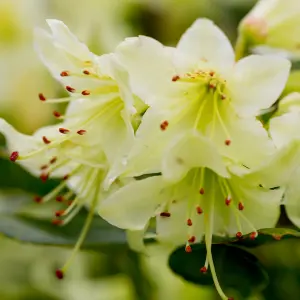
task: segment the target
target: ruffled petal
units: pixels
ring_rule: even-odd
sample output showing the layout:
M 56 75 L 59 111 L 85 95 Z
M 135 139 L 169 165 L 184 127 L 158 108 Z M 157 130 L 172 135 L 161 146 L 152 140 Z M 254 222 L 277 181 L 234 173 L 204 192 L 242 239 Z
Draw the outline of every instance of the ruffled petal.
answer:
M 116 54 L 118 58 L 128 71 L 130 75 L 130 79 L 133 91 L 136 94 L 149 105 L 153 104 L 153 95 L 158 95 L 163 98 L 158 101 L 165 101 L 163 96 L 169 96 L 173 89 L 177 87 L 177 85 L 172 84 L 172 77 L 177 74 L 172 63 L 172 56 L 170 50 L 154 39 L 144 36 L 140 36 L 138 37 L 128 38 L 117 47 Z
M 99 215 L 113 225 L 123 229 L 136 230 L 143 230 L 149 220 L 154 214 L 157 206 L 166 200 L 163 196 L 163 189 L 165 185 L 162 180 L 161 176 L 157 176 L 133 182 L 120 189 L 103 201 L 99 209 Z
M 173 142 L 167 150 L 166 148 L 166 153 L 163 159 L 162 170 L 163 177 L 168 181 L 177 182 L 183 178 L 187 174 L 190 169 L 203 167 L 208 168 L 215 172 L 221 176 L 225 177 L 229 176 L 222 158 L 214 144 L 213 145 L 209 139 L 194 132 L 186 132 Z
M 221 30 L 211 21 L 207 19 L 197 19 L 192 25 L 183 35 L 180 40 L 177 46 L 177 49 L 191 59 L 193 59 L 195 66 L 200 63 L 201 60 L 204 60 L 208 62 L 210 66 L 214 67 L 221 71 L 225 71 L 227 69 L 232 67 L 234 63 L 234 52 L 229 40 Z
M 259 110 L 268 108 L 275 102 L 280 95 L 285 85 L 288 78 L 291 64 L 288 60 L 274 55 L 264 55 L 266 56 L 251 55 L 239 61 L 235 66 L 231 75 L 228 79 L 228 88 L 231 98 L 232 105 L 233 105 L 240 116 L 254 116 L 258 114 Z

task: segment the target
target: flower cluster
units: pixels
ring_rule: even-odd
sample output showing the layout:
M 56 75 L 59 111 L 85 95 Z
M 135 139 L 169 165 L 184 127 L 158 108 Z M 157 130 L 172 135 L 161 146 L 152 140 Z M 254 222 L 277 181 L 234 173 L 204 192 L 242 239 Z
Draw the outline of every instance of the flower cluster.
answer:
M 46 104 L 68 102 L 65 114 L 54 110 L 53 115 L 61 122 L 55 125 L 42 128 L 30 136 L 19 133 L 4 120 L 0 120 L 0 130 L 6 137 L 11 161 L 18 163 L 45 182 L 48 178 L 61 178 L 61 183 L 47 195 L 34 197 L 36 202 L 41 203 L 52 200 L 65 203 L 67 209 L 57 211 L 53 220 L 54 225 L 62 226 L 70 222 L 84 206 L 90 211 L 74 250 L 74 254 L 80 247 L 96 213 L 113 225 L 137 234 L 132 236 L 135 244 L 139 244 L 151 221 L 155 220 L 156 240 L 172 246 L 186 244 L 186 252 L 192 252 L 193 243 L 202 241 L 206 244 L 207 254 L 205 265 L 198 271 L 205 273 L 210 268 L 218 292 L 222 299 L 230 299 L 224 293 L 217 279 L 211 249 L 212 235 L 235 236 L 239 238 L 249 233 L 253 240 L 257 237 L 259 228 L 274 227 L 278 219 L 281 204 L 285 204 L 288 215 L 295 225 L 300 226 L 300 187 L 297 183 L 300 176 L 299 128 L 300 124 L 300 95 L 294 93 L 283 99 L 267 127 L 257 118 L 278 100 L 289 76 L 290 62 L 284 58 L 274 55 L 250 55 L 236 62 L 233 48 L 224 33 L 208 19 L 198 19 L 183 35 L 176 47 L 167 47 L 152 38 L 143 36 L 128 38 L 119 45 L 114 53 L 98 56 L 90 52 L 88 48 L 77 39 L 61 21 L 47 20 L 52 34 L 40 29 L 35 32 L 35 46 L 42 60 L 52 74 L 65 88 L 70 96 L 59 99 L 51 99 L 41 93 L 38 98 Z M 74 255 L 56 274 L 58 278 L 62 278 Z

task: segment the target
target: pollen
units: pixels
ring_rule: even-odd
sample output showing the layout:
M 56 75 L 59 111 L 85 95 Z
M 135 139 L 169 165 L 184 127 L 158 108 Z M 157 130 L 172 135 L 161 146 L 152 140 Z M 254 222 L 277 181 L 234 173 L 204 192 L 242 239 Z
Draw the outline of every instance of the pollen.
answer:
M 18 159 L 19 155 L 19 152 L 17 151 L 13 151 L 15 152 L 12 152 L 9 159 L 10 159 L 10 161 L 14 162 Z
M 216 89 L 216 84 L 212 83 L 209 83 L 209 88 L 214 89 Z
M 46 182 L 48 180 L 49 176 L 49 174 L 47 173 L 43 173 L 40 175 L 40 179 L 44 182 Z
M 161 212 L 160 215 L 162 217 L 170 217 L 171 215 L 171 213 L 167 212 Z
M 190 226 L 192 226 L 192 220 L 190 219 L 187 220 L 187 225 Z
M 226 139 L 225 141 L 225 145 L 228 146 L 231 144 L 231 140 L 230 139 Z
M 227 197 L 225 200 L 225 204 L 228 206 L 229 206 L 232 200 L 231 198 Z
M 251 240 L 254 240 L 258 235 L 258 233 L 257 232 L 253 232 L 249 234 L 251 235 L 249 236 Z
M 66 88 L 65 86 L 66 90 L 72 93 L 74 93 L 76 90 L 70 86 L 66 86 Z
M 57 161 L 57 157 L 53 157 L 49 162 L 51 163 L 49 164 L 53 164 Z
M 46 98 L 43 93 L 39 93 L 38 96 L 41 101 L 46 101 Z
M 237 232 L 236 235 L 236 237 L 239 239 L 243 237 L 241 236 L 243 236 L 241 232 Z
M 203 213 L 203 209 L 199 206 L 196 207 L 197 214 L 199 214 L 199 215 Z
M 169 125 L 169 122 L 165 120 L 166 121 L 163 121 L 160 125 L 160 129 L 163 131 L 165 131 Z
M 83 70 L 83 74 L 88 75 L 90 75 L 90 72 L 87 70 Z
M 56 201 L 59 202 L 63 202 L 64 201 L 64 197 L 62 195 L 58 195 L 57 197 L 56 195 Z
M 58 269 L 58 271 L 57 269 L 55 273 L 57 278 L 61 280 L 62 279 L 64 278 L 64 274 L 62 270 Z
M 43 165 L 39 168 L 42 170 L 46 170 L 48 167 L 48 165 Z
M 45 136 L 43 136 L 42 139 L 45 144 L 49 144 L 52 142 Z
M 59 132 L 63 134 L 66 134 L 70 132 L 70 130 L 65 128 L 59 128 Z
M 240 203 L 239 201 L 238 208 L 240 211 L 244 210 L 244 205 L 241 201 Z
M 205 193 L 204 188 L 201 188 L 199 191 L 200 194 L 203 195 Z
M 67 175 L 64 175 L 62 179 L 64 180 L 68 180 L 70 176 L 68 175 L 70 174 L 65 174 Z
M 185 250 L 185 252 L 190 253 L 192 252 L 192 247 L 190 245 L 186 245 Z
M 175 82 L 179 80 L 180 78 L 180 76 L 179 75 L 175 75 L 172 77 L 172 81 Z
M 34 202 L 39 203 L 41 203 L 43 199 L 41 196 L 35 196 L 34 198 Z
M 71 74 L 67 71 L 62 71 L 60 74 L 61 77 L 66 77 L 70 75 Z
M 191 236 L 188 240 L 189 243 L 194 243 L 196 239 L 196 237 L 195 236 Z
M 212 71 L 208 73 L 210 74 L 209 75 L 212 77 L 216 74 L 214 73 L 216 72 Z
M 77 133 L 77 134 L 82 135 L 84 135 L 86 132 L 86 130 L 80 129 L 82 130 L 78 130 Z
M 59 219 L 53 219 L 52 222 L 53 225 L 62 225 L 63 224 L 63 220 Z
M 61 117 L 61 113 L 60 113 L 57 111 L 53 111 L 53 113 L 54 117 L 59 118 Z
M 65 211 L 63 210 L 59 210 L 55 212 L 55 216 L 58 217 L 62 216 L 63 215 Z
M 86 96 L 90 95 L 90 91 L 86 90 L 83 90 L 81 94 L 85 96 Z
M 201 268 L 200 267 L 200 272 L 204 274 L 208 273 L 207 272 L 207 268 L 205 266 Z

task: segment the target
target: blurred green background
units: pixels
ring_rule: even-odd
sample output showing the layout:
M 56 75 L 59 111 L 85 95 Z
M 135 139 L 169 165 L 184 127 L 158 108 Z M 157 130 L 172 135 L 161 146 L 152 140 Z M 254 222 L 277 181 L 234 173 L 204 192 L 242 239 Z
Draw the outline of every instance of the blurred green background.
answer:
M 236 36 L 236 29 L 240 19 L 245 15 L 254 4 L 255 0 L 22 0 L 0 0 L 0 117 L 5 118 L 22 132 L 30 134 L 41 126 L 53 123 L 52 111 L 57 107 L 44 105 L 37 100 L 37 93 L 42 92 L 54 98 L 64 93 L 59 84 L 52 79 L 45 67 L 40 62 L 33 48 L 33 28 L 37 26 L 46 27 L 45 18 L 54 18 L 63 20 L 75 34 L 97 54 L 109 52 L 125 37 L 141 34 L 151 36 L 168 45 L 175 45 L 181 35 L 197 17 L 209 17 L 223 29 L 234 43 Z M 139 256 L 122 247 L 98 253 L 94 252 L 80 252 L 64 281 L 58 281 L 53 274 L 55 269 L 61 266 L 70 253 L 68 249 L 21 244 L 1 236 L 0 247 L 0 300 L 24 299 L 33 300 L 84 300 L 166 300 L 219 299 L 213 288 L 196 286 L 185 282 L 171 272 L 167 265 L 167 251 L 154 246 L 150 249 L 151 257 Z M 279 300 L 283 299 L 296 300 L 300 299 L 300 249 L 299 242 L 289 242 L 258 249 L 258 255 L 269 272 L 271 284 L 262 295 L 258 295 L 251 299 Z M 50 186 L 42 186 L 25 172 L 5 159 L 4 140 L 0 135 L 1 150 L 0 157 L 0 208 L 1 216 L 0 227 L 5 221 L 4 215 L 8 212 L 6 205 L 7 199 L 11 202 L 26 196 L 30 193 L 45 192 Z

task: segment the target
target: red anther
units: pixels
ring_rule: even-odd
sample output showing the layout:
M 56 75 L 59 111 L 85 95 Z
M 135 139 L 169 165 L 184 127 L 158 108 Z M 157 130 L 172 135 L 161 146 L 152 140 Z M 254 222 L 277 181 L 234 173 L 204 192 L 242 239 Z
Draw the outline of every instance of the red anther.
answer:
M 46 182 L 48 180 L 49 176 L 49 174 L 47 173 L 43 173 L 40 175 L 40 179 L 44 182 Z
M 257 232 L 251 232 L 249 237 L 250 237 L 251 240 L 255 240 L 255 239 L 257 236 Z
M 86 96 L 90 95 L 90 91 L 86 90 L 83 90 L 81 94 L 85 96 Z
M 57 197 L 56 195 L 56 201 L 59 202 L 63 202 L 64 201 L 64 197 L 62 195 L 58 195 Z
M 64 274 L 62 270 L 58 269 L 58 271 L 57 269 L 55 273 L 57 278 L 61 280 L 62 279 L 64 278 Z
M 176 75 L 175 74 L 172 78 L 172 81 L 175 82 L 180 79 L 180 76 Z
M 204 188 L 201 188 L 199 191 L 200 194 L 203 195 L 205 193 Z
M 42 197 L 38 196 L 34 196 L 34 201 L 37 203 L 41 203 L 43 199 Z
M 60 118 L 61 117 L 61 113 L 60 113 L 57 111 L 53 111 L 53 115 L 57 118 Z
M 19 155 L 19 152 L 17 151 L 15 151 L 11 153 L 10 157 L 10 161 L 14 162 L 18 159 Z
M 200 272 L 204 274 L 208 273 L 207 272 L 207 268 L 206 267 L 202 267 L 201 269 L 200 267 Z
M 45 144 L 49 144 L 52 142 L 45 136 L 43 136 L 42 139 Z
M 226 139 L 225 141 L 225 145 L 228 146 L 231 144 L 231 140 L 230 139 Z
M 69 174 L 65 175 L 64 175 L 62 179 L 64 180 L 68 180 L 70 176 Z
M 66 134 L 70 132 L 71 131 L 65 128 L 59 128 L 59 132 L 63 134 Z
M 63 224 L 63 220 L 59 219 L 53 219 L 52 222 L 53 225 L 62 225 Z
M 194 243 L 196 239 L 196 237 L 195 236 L 191 236 L 188 240 L 189 243 Z
M 192 226 L 192 220 L 190 219 L 187 220 L 187 225 L 190 226 Z
M 67 206 L 71 206 L 73 202 L 73 200 L 69 200 L 67 203 Z
M 213 71 L 209 72 L 210 77 L 211 76 L 214 76 L 215 72 Z
M 87 70 L 83 70 L 83 74 L 88 75 L 90 75 L 90 72 Z
M 225 200 L 225 204 L 228 206 L 229 206 L 232 200 L 232 199 L 227 197 Z
M 70 75 L 71 74 L 67 71 L 62 71 L 60 74 L 61 77 L 66 77 Z
M 58 217 L 62 216 L 63 215 L 65 211 L 63 210 L 59 210 L 55 212 L 55 216 Z
M 169 124 L 169 122 L 165 120 L 166 121 L 163 121 L 160 125 L 160 127 L 162 131 L 166 130 Z
M 48 165 L 43 165 L 39 168 L 42 170 L 44 170 L 48 168 Z
M 199 206 L 196 207 L 197 213 L 198 215 L 199 213 L 199 215 L 203 213 L 203 209 Z
M 192 247 L 190 245 L 186 245 L 185 250 L 185 252 L 190 253 L 192 252 Z
M 64 87 L 66 88 L 66 90 L 72 93 L 76 92 L 75 91 L 75 89 L 69 86 Z
M 167 212 L 161 212 L 160 215 L 162 217 L 170 217 L 171 215 L 171 213 Z
M 238 209 L 242 211 L 243 209 L 244 211 L 244 206 L 242 202 L 239 202 L 238 207 Z
M 78 130 L 77 133 L 77 134 L 82 135 L 84 135 L 86 132 L 86 130 L 80 129 L 82 130 Z
M 242 238 L 243 234 L 241 232 L 237 232 L 236 235 L 237 238 L 240 239 Z
M 44 93 L 39 93 L 38 96 L 41 101 L 46 101 L 46 97 L 42 94 Z
M 57 161 L 57 157 L 53 157 L 49 162 L 51 163 L 49 164 L 53 164 Z
M 232 297 L 228 298 L 228 300 L 235 300 L 233 299 L 235 298 Z
M 225 100 L 226 99 L 226 95 L 225 94 L 221 94 L 221 100 Z
M 216 88 L 216 85 L 214 83 L 210 83 L 209 86 L 209 88 L 214 89 Z
M 282 236 L 278 234 L 273 234 L 272 237 L 276 240 L 278 241 L 281 240 Z

